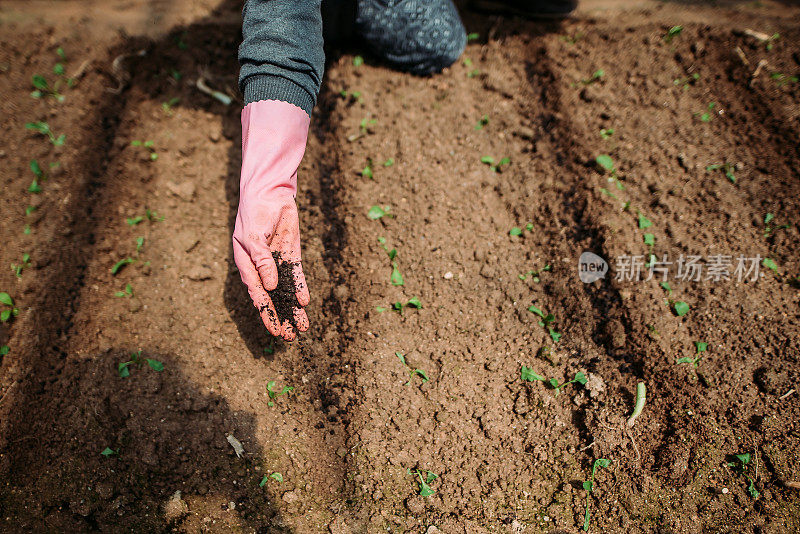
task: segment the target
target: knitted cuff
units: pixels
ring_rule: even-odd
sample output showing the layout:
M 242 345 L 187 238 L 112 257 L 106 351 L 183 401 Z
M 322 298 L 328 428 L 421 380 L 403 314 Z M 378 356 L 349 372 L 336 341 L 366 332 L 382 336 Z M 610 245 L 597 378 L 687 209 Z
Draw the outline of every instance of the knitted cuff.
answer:
M 244 82 L 244 88 L 243 93 L 245 106 L 251 103 L 266 100 L 276 100 L 290 103 L 300 108 L 310 116 L 315 103 L 314 99 L 304 88 L 292 81 L 278 76 L 266 75 L 256 75 L 247 78 Z

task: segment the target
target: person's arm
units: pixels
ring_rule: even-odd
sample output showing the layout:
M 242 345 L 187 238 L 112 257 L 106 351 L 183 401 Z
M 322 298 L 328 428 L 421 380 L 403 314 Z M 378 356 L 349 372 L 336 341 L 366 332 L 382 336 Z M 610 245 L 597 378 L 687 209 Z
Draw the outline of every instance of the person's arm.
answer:
M 324 61 L 321 4 L 321 0 L 246 0 L 243 10 L 242 41 L 238 54 L 240 65 L 239 85 L 247 104 L 264 100 L 277 100 L 294 104 L 310 115 L 316 102 L 324 70 Z
M 324 67 L 320 0 L 247 0 L 243 12 L 243 41 L 238 51 L 241 68 L 239 82 L 245 101 L 242 117 L 242 162 L 239 205 L 232 241 L 235 263 L 264 324 L 273 335 L 289 340 L 308 328 L 308 318 L 304 309 L 310 298 L 301 264 L 299 218 L 295 200 L 297 189 L 297 171 L 305 149 L 311 112 L 316 102 Z M 279 285 L 279 273 L 290 273 L 293 292 L 279 291 L 270 295 Z M 284 302 L 273 302 L 272 296 L 278 296 Z M 278 310 L 291 316 L 278 316 Z

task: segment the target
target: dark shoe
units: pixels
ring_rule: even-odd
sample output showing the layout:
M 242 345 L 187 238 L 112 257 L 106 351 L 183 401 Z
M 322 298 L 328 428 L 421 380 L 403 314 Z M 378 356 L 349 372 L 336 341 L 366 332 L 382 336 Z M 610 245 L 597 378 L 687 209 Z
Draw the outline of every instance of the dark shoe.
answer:
M 559 19 L 569 16 L 576 8 L 579 0 L 472 0 L 469 6 L 478 11 L 511 14 L 531 18 Z

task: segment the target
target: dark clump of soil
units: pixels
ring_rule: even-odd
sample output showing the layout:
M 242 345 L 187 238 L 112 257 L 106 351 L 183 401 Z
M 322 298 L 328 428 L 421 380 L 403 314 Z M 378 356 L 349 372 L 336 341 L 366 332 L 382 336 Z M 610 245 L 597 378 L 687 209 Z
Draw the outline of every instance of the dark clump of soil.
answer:
M 283 260 L 280 252 L 274 252 L 272 253 L 278 272 L 278 286 L 273 290 L 268 292 L 277 313 L 278 318 L 282 325 L 287 319 L 295 330 L 297 330 L 297 326 L 294 312 L 295 308 L 301 308 L 296 296 L 296 286 L 294 278 L 293 270 L 296 263 Z

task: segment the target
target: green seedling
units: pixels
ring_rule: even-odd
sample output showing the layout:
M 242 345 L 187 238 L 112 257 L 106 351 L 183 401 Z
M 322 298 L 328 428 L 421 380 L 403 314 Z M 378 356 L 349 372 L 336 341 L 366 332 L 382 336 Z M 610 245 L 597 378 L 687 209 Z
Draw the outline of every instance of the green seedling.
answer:
M 273 479 L 279 483 L 283 483 L 284 480 L 282 474 L 278 472 L 274 472 L 269 475 L 264 475 L 260 483 L 259 482 L 259 487 L 264 487 L 267 483 L 269 479 Z
M 480 36 L 479 33 L 475 32 L 471 33 L 470 32 L 467 36 L 467 41 L 469 42 L 471 41 L 478 40 Z
M 764 219 L 765 228 L 764 231 L 764 237 L 768 237 L 772 231 L 782 229 L 787 229 L 792 226 L 788 224 L 783 224 L 772 227 L 771 224 L 775 218 L 774 214 L 770 213 L 767 213 Z
M 489 166 L 492 172 L 502 172 L 502 168 L 510 164 L 510 158 L 506 157 L 502 158 L 496 165 L 494 158 L 490 156 L 484 156 L 479 160 L 483 163 Z
M 115 275 L 125 266 L 135 262 L 136 260 L 133 258 L 128 257 L 120 260 L 112 266 L 111 271 L 111 275 Z
M 761 263 L 763 267 L 767 268 L 771 270 L 777 274 L 778 272 L 778 267 L 777 265 L 772 259 L 768 258 L 764 258 Z
M 532 382 L 537 381 L 547 381 L 544 377 L 534 372 L 532 368 L 527 367 L 523 365 L 521 369 L 521 380 L 526 381 Z
M 682 32 L 683 26 L 677 25 L 679 26 L 674 26 L 670 28 L 664 37 L 665 42 L 669 43 Z
M 651 227 L 653 224 L 649 219 L 640 212 L 636 212 L 638 213 L 638 225 L 639 229 L 645 229 Z
M 474 130 L 480 130 L 489 123 L 489 116 L 487 115 L 483 115 L 479 121 L 478 121 L 474 127 Z
M 130 284 L 126 284 L 124 290 L 115 292 L 114 296 L 118 298 L 122 298 L 126 297 L 130 298 L 134 296 L 133 289 L 132 291 L 132 287 Z
M 711 164 L 706 167 L 706 171 L 710 172 L 718 170 L 722 170 L 727 178 L 733 183 L 736 183 L 736 178 L 734 172 L 735 166 L 730 163 L 722 163 L 718 164 Z
M 288 386 L 284 386 L 279 392 L 275 388 L 275 381 L 270 381 L 267 385 L 267 390 L 269 397 L 268 406 L 274 406 L 274 400 L 278 397 L 294 390 L 296 388 Z
M 548 379 L 536 373 L 530 368 L 522 365 L 521 374 L 521 379 L 524 381 L 540 381 L 544 382 L 554 389 L 556 397 L 563 388 L 572 383 L 579 383 L 582 385 L 586 385 L 587 379 L 583 373 L 579 371 L 572 380 L 559 384 L 558 380 L 554 378 Z
M 703 122 L 707 123 L 711 121 L 712 115 L 713 110 L 716 105 L 716 102 L 710 102 L 707 106 L 707 111 L 703 112 L 697 112 L 693 113 L 693 116 L 698 117 Z
M 390 213 L 390 206 L 382 206 L 374 205 L 369 209 L 367 213 L 367 217 L 371 220 L 378 220 L 384 217 L 394 217 L 394 215 Z
M 770 79 L 774 80 L 778 86 L 783 86 L 792 83 L 797 83 L 800 79 L 797 75 L 789 76 L 779 72 L 775 72 L 770 75 Z
M 415 368 L 416 369 L 412 369 L 408 365 L 404 356 L 404 355 L 396 351 L 395 354 L 406 368 L 409 374 L 409 381 L 404 385 L 409 385 L 413 379 L 415 375 L 419 375 L 422 379 L 423 383 L 429 382 L 429 378 L 427 374 L 424 370 Z
M 384 161 L 382 165 L 385 167 L 391 167 L 393 164 L 394 166 L 395 160 L 392 158 L 388 158 L 388 159 Z
M 781 38 L 780 33 L 774 33 L 773 35 L 768 38 L 765 42 L 765 47 L 767 51 L 771 51 L 774 47 L 774 43 Z
M 359 67 L 364 64 L 364 60 L 362 56 L 358 55 L 356 55 L 353 59 L 352 63 L 355 68 Z
M 613 128 L 605 129 L 605 128 L 600 130 L 600 135 L 602 139 L 606 140 L 613 136 L 613 135 L 615 131 Z
M 161 222 L 166 218 L 158 215 L 156 212 L 146 208 L 144 216 L 137 216 L 130 218 L 126 218 L 126 223 L 130 226 L 135 226 L 144 221 L 145 220 L 152 222 Z
M 175 97 L 162 103 L 161 107 L 164 112 L 167 116 L 172 116 L 172 108 L 180 102 L 180 97 Z
M 480 70 L 476 68 L 471 70 L 470 69 L 467 73 L 467 78 L 472 78 L 477 76 L 480 75 Z M 469 58 L 468 57 L 463 60 L 463 65 L 468 68 L 472 67 L 473 65 L 473 61 Z
M 36 132 L 47 137 L 54 146 L 63 146 L 65 141 L 66 135 L 62 134 L 56 137 L 47 122 L 31 122 L 25 124 L 25 128 Z
M 111 456 L 118 455 L 118 451 L 114 450 L 109 447 L 106 447 L 100 454 L 105 457 L 109 457 Z
M 349 99 L 350 101 L 358 103 L 363 104 L 362 94 L 358 91 L 354 91 L 350 92 L 346 90 L 342 90 L 339 94 L 345 99 Z
M 361 172 L 361 176 L 371 179 L 374 179 L 373 166 L 373 161 L 371 158 L 367 158 L 367 162 L 365 167 L 364 168 Z
M 28 216 L 30 215 L 38 209 L 37 206 L 31 205 L 30 205 L 26 207 L 25 211 L 25 215 Z
M 522 228 L 518 227 L 512 227 L 508 234 L 511 236 L 522 236 L 524 232 Z M 524 229 L 530 232 L 532 231 L 534 227 L 533 223 L 527 223 Z
M 397 264 L 396 259 L 398 253 L 395 248 L 389 249 L 386 245 L 386 239 L 379 236 L 378 241 L 380 245 L 386 252 L 390 259 L 392 267 L 392 272 L 390 278 L 391 285 L 400 286 L 404 285 L 404 281 Z
M 157 372 L 163 371 L 164 367 L 163 363 L 157 360 L 149 358 L 142 358 L 142 350 L 140 350 L 131 354 L 131 359 L 128 361 L 118 363 L 118 373 L 120 377 L 125 378 L 130 376 L 130 367 L 135 366 L 141 368 L 145 363 L 153 370 Z
M 595 70 L 590 78 L 580 80 L 581 85 L 589 85 L 601 80 L 605 74 L 604 69 Z
M 431 489 L 430 484 L 439 477 L 431 471 L 426 471 L 426 475 L 424 478 L 421 470 L 417 469 L 412 472 L 409 468 L 406 474 L 418 477 L 419 479 L 419 486 L 418 491 L 420 496 L 425 497 L 433 495 L 435 491 Z
M 32 231 L 30 225 L 28 224 L 27 223 L 24 227 L 23 232 L 26 236 L 27 235 L 31 234 Z
M 672 307 L 675 314 L 680 317 L 685 316 L 689 312 L 690 308 L 686 302 L 682 301 L 668 301 Z
M 400 312 L 402 316 L 402 314 L 404 309 L 409 307 L 417 309 L 421 309 L 422 307 L 421 300 L 417 297 L 411 297 L 408 301 L 404 303 L 400 301 L 395 302 L 389 308 L 378 306 L 377 305 L 376 310 L 380 313 L 384 312 L 391 309 L 391 310 Z
M 644 244 L 650 246 L 650 247 L 654 246 L 655 242 L 655 238 L 654 234 L 650 233 L 644 233 L 643 238 Z
M 583 37 L 583 33 L 577 33 L 571 36 L 569 35 L 560 36 L 560 40 L 570 45 L 574 45 L 575 44 Z
M 735 460 L 727 463 L 727 466 L 732 468 L 736 471 L 745 476 L 748 482 L 747 490 L 751 497 L 755 499 L 759 499 L 760 495 L 756 487 L 754 479 L 748 474 L 747 469 L 751 461 L 751 457 L 750 453 L 734 454 Z M 758 472 L 757 459 L 755 465 L 755 472 Z
M 10 349 L 7 345 L 3 345 L 1 346 L 0 347 L 0 356 L 4 356 L 10 353 Z
M 143 247 L 144 241 L 144 237 L 142 236 L 136 238 L 136 252 L 138 253 L 141 249 Z
M 170 68 L 170 75 L 175 81 L 179 81 L 181 80 L 183 76 L 181 72 L 176 69 L 172 68 L 171 70 Z
M 540 282 L 539 276 L 541 272 L 546 272 L 551 270 L 551 266 L 548 264 L 542 268 L 538 270 L 532 270 L 525 273 L 519 274 L 518 277 L 520 280 L 525 281 L 529 277 L 533 277 L 532 279 L 535 284 Z
M 20 310 L 16 307 L 12 298 L 8 293 L 4 292 L 0 292 L 0 304 L 5 308 L 0 311 L 0 322 L 8 322 L 12 318 L 18 316 Z
M 608 154 L 600 154 L 595 159 L 595 163 L 607 173 L 610 173 L 608 180 L 609 182 L 614 183 L 618 190 L 624 190 L 625 188 L 617 175 L 617 170 L 613 160 Z
M 681 357 L 676 360 L 676 364 L 682 364 L 687 363 L 691 364 L 696 368 L 698 367 L 703 353 L 707 351 L 708 343 L 704 342 L 696 341 L 694 343 L 696 350 L 695 357 Z
M 360 121 L 359 126 L 359 133 L 348 136 L 347 141 L 352 142 L 362 137 L 372 133 L 371 126 L 377 123 L 377 119 L 370 119 L 369 117 L 365 117 Z
M 19 264 L 11 264 L 11 268 L 17 277 L 17 278 L 21 278 L 22 270 L 31 266 L 30 258 L 30 254 L 24 253 L 22 257 L 22 262 Z
M 55 82 L 53 86 L 51 87 L 45 77 L 37 74 L 32 77 L 32 83 L 34 87 L 34 91 L 31 92 L 31 97 L 38 99 L 46 97 L 51 97 L 61 104 L 66 98 L 61 94 L 60 94 L 58 89 L 60 80 Z
M 276 347 L 275 343 L 275 339 L 274 337 L 270 337 L 268 341 L 266 346 L 264 346 L 263 351 L 265 354 L 270 355 L 274 354 Z
M 546 314 L 534 305 L 528 306 L 528 311 L 529 311 L 539 316 L 541 320 L 538 321 L 539 326 L 546 328 L 553 342 L 556 343 L 561 339 L 562 335 L 554 330 L 551 325 L 555 320 L 554 314 Z
M 675 86 L 681 86 L 683 90 L 688 90 L 690 86 L 695 84 L 700 78 L 699 73 L 693 73 L 692 75 L 682 78 L 677 78 L 673 81 Z
M 659 284 L 661 288 L 665 290 L 669 296 L 672 294 L 672 289 L 670 285 L 667 281 L 664 281 Z
M 131 146 L 138 147 L 143 147 L 149 150 L 149 158 L 152 162 L 158 159 L 158 155 L 154 148 L 154 141 L 150 140 L 144 141 L 136 140 L 131 141 Z
M 590 501 L 590 496 L 593 491 L 596 472 L 598 467 L 608 468 L 611 464 L 611 460 L 601 458 L 594 461 L 590 477 L 587 481 L 583 482 L 583 489 L 587 492 L 586 499 L 584 521 L 583 528 L 584 532 L 589 530 L 590 522 L 590 513 L 589 509 Z

